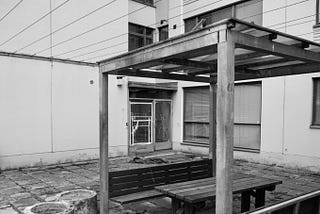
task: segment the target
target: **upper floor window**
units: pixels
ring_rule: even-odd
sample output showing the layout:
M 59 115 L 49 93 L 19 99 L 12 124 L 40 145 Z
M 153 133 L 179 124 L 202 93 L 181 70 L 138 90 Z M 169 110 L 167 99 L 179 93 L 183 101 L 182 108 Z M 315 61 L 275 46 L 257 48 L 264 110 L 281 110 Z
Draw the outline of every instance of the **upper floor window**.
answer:
M 158 28 L 159 34 L 159 41 L 165 40 L 168 39 L 168 25 L 164 26 Z
M 185 19 L 185 32 L 189 32 L 196 29 L 206 26 L 221 20 L 230 18 L 234 17 L 245 21 L 254 23 L 262 26 L 262 0 L 251 0 L 246 2 L 235 4 L 229 5 L 225 7 L 212 11 L 189 18 Z
M 312 125 L 319 125 L 320 127 L 320 78 L 315 78 L 313 81 L 313 110 Z
M 154 0 L 132 0 L 146 5 L 153 6 L 154 6 Z
M 146 45 L 154 43 L 153 42 L 153 31 L 155 31 L 151 28 L 135 24 L 129 23 L 129 51 L 142 47 Z

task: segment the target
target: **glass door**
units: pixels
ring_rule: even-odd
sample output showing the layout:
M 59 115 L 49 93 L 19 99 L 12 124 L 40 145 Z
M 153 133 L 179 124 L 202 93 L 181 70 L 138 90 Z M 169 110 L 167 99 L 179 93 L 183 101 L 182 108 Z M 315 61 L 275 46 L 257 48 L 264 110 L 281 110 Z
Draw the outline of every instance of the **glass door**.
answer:
M 144 103 L 134 102 L 132 103 L 131 104 L 131 125 L 130 123 L 131 131 L 131 145 L 142 144 L 151 144 L 152 142 L 152 103 Z
M 154 121 L 155 127 L 154 126 L 155 132 L 155 150 L 170 149 L 172 148 L 172 144 L 170 139 L 171 137 L 171 132 L 170 134 L 171 128 L 171 101 L 154 100 L 154 117 L 155 123 Z

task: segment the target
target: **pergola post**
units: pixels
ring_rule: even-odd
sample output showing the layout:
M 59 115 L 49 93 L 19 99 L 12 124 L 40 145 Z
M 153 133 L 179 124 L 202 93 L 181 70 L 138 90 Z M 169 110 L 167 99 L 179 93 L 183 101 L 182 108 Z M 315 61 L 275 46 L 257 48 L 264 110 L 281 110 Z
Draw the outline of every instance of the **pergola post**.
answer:
M 215 112 L 216 108 L 216 83 L 214 82 L 210 82 L 210 102 L 209 121 L 209 158 L 212 158 L 212 175 L 215 176 L 216 172 L 216 110 Z
M 105 214 L 109 213 L 109 190 L 108 186 L 109 182 L 109 177 L 108 173 L 109 169 L 108 156 L 108 75 L 102 73 L 101 68 L 99 72 L 100 88 L 100 143 L 100 213 Z
M 232 179 L 231 170 L 233 159 L 233 144 L 234 122 L 234 75 L 235 45 L 230 34 L 228 29 L 219 31 L 219 40 L 217 46 L 218 53 L 217 68 L 217 109 L 216 114 L 217 122 L 216 159 L 217 157 L 216 180 L 216 213 L 223 214 L 228 214 L 232 213 Z

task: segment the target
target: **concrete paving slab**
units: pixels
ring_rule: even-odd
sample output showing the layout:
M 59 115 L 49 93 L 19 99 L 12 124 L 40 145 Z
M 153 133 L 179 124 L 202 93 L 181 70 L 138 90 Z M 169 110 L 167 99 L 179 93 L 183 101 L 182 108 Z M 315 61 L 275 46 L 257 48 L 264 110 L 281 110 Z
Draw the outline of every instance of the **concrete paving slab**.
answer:
M 91 161 L 86 162 L 72 163 L 42 167 L 36 167 L 17 170 L 4 171 L 0 176 L 0 213 L 13 214 L 17 213 L 14 209 L 23 210 L 25 206 L 44 201 L 59 192 L 73 189 L 84 188 L 93 189 L 99 192 L 99 165 L 97 161 Z M 266 165 L 237 160 L 234 163 L 233 171 L 283 180 L 283 184 L 278 186 L 275 191 L 267 193 L 267 204 L 272 203 L 314 190 L 320 188 L 320 174 L 312 173 L 308 171 L 300 169 L 289 169 L 272 165 Z M 148 200 L 134 203 L 123 206 L 117 204 L 111 203 L 110 213 L 114 214 L 127 213 L 137 214 L 138 213 L 162 214 L 171 213 L 171 200 L 168 198 L 157 198 L 159 199 Z M 146 164 L 129 163 L 130 157 L 124 158 L 115 158 L 110 160 L 110 171 L 145 167 Z M 157 153 L 154 157 L 161 157 L 165 158 L 171 162 L 187 161 L 193 159 L 202 158 L 194 154 L 176 153 L 167 152 L 163 153 Z M 204 214 L 210 213 L 214 213 L 213 204 L 208 203 L 207 205 L 196 212 Z M 240 196 L 234 196 L 234 213 L 240 213 Z M 158 164 L 148 164 L 149 167 Z M 7 207 L 11 204 L 14 207 Z M 3 209 L 7 209 L 4 213 Z
M 0 214 L 18 214 L 17 210 L 16 212 L 12 207 L 8 207 L 6 208 L 0 208 Z

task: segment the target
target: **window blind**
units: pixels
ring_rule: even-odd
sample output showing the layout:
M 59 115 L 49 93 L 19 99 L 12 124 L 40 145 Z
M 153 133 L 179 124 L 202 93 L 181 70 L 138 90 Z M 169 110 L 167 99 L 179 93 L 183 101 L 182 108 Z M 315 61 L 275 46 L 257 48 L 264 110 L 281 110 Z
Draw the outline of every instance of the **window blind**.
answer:
M 184 141 L 203 142 L 208 142 L 209 136 L 209 91 L 208 87 L 199 87 L 193 88 L 184 89 Z

